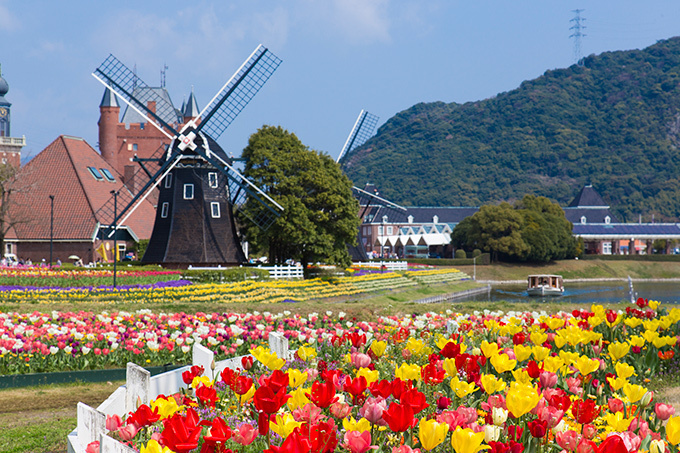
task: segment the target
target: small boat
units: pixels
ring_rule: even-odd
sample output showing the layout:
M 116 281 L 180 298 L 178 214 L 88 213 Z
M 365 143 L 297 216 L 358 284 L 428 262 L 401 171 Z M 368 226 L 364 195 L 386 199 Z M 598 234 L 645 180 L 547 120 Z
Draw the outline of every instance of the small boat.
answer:
M 563 280 L 562 276 L 558 275 L 538 274 L 540 275 L 532 275 L 528 276 L 528 281 L 527 292 L 529 296 L 561 296 L 564 292 Z

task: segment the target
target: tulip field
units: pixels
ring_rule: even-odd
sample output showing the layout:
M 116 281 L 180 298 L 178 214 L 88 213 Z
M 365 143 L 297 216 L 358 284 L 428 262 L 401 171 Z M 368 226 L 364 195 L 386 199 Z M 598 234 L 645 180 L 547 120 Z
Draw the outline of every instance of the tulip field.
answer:
M 650 387 L 650 379 L 676 372 L 680 309 L 641 299 L 635 304 L 617 312 L 598 306 L 553 314 L 530 312 L 431 313 L 398 317 L 381 317 L 371 322 L 349 319 L 342 313 L 329 312 L 302 317 L 293 313 L 201 314 L 104 313 L 99 315 L 63 313 L 4 316 L 4 326 L 33 324 L 33 334 L 40 329 L 46 343 L 40 354 L 48 362 L 52 343 L 72 328 L 81 333 L 77 344 L 57 345 L 56 357 L 67 347 L 89 358 L 102 357 L 102 345 L 143 358 L 152 354 L 183 354 L 184 346 L 198 340 L 213 350 L 229 355 L 249 351 L 238 370 L 225 370 L 215 381 L 202 376 L 202 370 L 196 366 L 182 375 L 188 388 L 141 405 L 124 417 L 108 417 L 105 427 L 111 435 L 142 453 L 183 452 L 408 452 L 574 452 L 615 453 L 676 451 L 680 442 L 680 416 L 673 407 L 658 400 Z M 266 333 L 273 330 L 288 337 L 296 355 L 287 362 L 266 348 Z M 97 451 L 99 445 L 91 443 L 87 451 Z

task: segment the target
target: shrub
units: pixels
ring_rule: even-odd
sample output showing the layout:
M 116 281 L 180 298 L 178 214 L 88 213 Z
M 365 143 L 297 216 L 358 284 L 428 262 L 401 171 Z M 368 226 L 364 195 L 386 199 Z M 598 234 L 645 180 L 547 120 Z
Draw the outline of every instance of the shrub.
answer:
M 199 283 L 219 283 L 244 281 L 250 279 L 257 281 L 269 280 L 269 271 L 252 267 L 239 267 L 220 270 L 185 270 L 182 274 L 183 278 Z
M 482 251 L 479 249 L 477 248 L 473 250 L 472 255 L 473 258 L 482 255 Z
M 457 259 L 463 259 L 467 257 L 466 254 L 466 252 L 462 249 L 457 249 L 455 252 L 454 257 Z

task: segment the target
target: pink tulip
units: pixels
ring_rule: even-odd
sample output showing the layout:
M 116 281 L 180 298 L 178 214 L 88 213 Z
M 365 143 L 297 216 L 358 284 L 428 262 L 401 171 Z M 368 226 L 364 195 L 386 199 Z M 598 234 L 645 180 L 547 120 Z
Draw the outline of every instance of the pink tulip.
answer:
M 364 404 L 359 410 L 359 413 L 371 423 L 373 424 L 377 424 L 382 426 L 386 426 L 387 424 L 382 418 L 382 414 L 387 408 L 387 403 L 385 399 L 380 396 L 376 397 L 369 397 Z
M 609 398 L 608 403 L 608 407 L 610 411 L 614 413 L 618 412 L 622 412 L 624 409 L 624 405 L 623 401 L 617 398 Z
M 357 368 L 366 368 L 371 364 L 372 360 L 370 356 L 366 354 L 360 353 L 351 354 L 351 363 Z
M 562 419 L 565 411 L 563 411 L 551 406 L 546 406 L 538 411 L 538 418 L 542 421 L 547 422 L 549 430 L 558 425 Z
M 232 431 L 232 439 L 236 442 L 241 445 L 248 445 L 252 443 L 258 435 L 258 431 L 250 424 L 247 423 L 240 426 L 239 428 Z
M 557 444 L 562 448 L 567 451 L 574 451 L 579 444 L 581 439 L 581 437 L 579 433 L 573 430 L 569 430 L 562 433 L 557 433 L 555 437 Z
M 345 447 L 349 449 L 351 453 L 364 453 L 372 449 L 376 449 L 379 447 L 371 445 L 371 436 L 370 431 L 349 431 L 345 433 L 344 439 Z
M 392 453 L 420 453 L 420 449 L 412 449 L 410 446 L 406 445 L 401 445 L 403 446 L 395 447 L 393 448 Z
M 129 424 L 124 426 L 120 426 L 117 431 L 119 436 L 122 440 L 127 441 L 131 440 L 134 438 L 138 431 L 137 427 L 133 424 Z
M 99 453 L 100 451 L 100 442 L 98 441 L 94 441 L 87 445 L 86 449 L 86 453 Z
M 116 414 L 112 415 L 108 415 L 106 419 L 105 426 L 108 431 L 115 431 L 119 429 L 123 424 L 122 420 L 120 416 Z
M 542 388 L 554 388 L 557 384 L 557 374 L 545 371 L 542 371 L 539 376 L 539 380 Z
M 671 405 L 666 404 L 662 403 L 657 403 L 655 406 L 655 412 L 658 419 L 663 420 L 667 420 L 675 414 L 675 408 Z
M 342 419 L 348 416 L 351 412 L 351 405 L 337 401 L 330 406 L 330 411 L 333 416 L 339 419 Z

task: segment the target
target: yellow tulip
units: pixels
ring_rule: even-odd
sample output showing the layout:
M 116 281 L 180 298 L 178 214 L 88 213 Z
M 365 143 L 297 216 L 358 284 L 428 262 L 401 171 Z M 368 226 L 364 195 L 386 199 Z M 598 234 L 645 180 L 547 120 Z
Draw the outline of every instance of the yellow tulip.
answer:
M 549 328 L 555 331 L 563 327 L 565 323 L 565 320 L 561 318 L 551 317 L 545 321 Z
M 544 360 L 549 355 L 550 351 L 551 350 L 545 347 L 536 345 L 532 349 L 532 350 L 535 360 L 540 362 Z
M 498 374 L 508 371 L 512 370 L 516 367 L 517 361 L 512 359 L 506 354 L 500 354 L 491 358 L 490 361 Z
M 164 398 L 158 398 L 151 402 L 150 406 L 152 410 L 157 409 L 162 419 L 168 418 L 180 409 L 180 407 L 176 402 L 175 398 L 171 397 L 166 399 Z
M 292 411 L 298 408 L 303 407 L 310 401 L 306 395 L 311 390 L 301 387 L 288 393 L 292 396 L 286 402 L 287 407 Z
M 560 351 L 558 355 L 564 362 L 564 364 L 568 366 L 573 364 L 578 360 L 579 356 L 577 353 L 570 352 L 566 351 Z
M 528 373 L 525 369 L 517 369 L 512 371 L 513 377 L 516 379 L 514 380 L 523 384 L 528 384 L 531 382 L 531 378 Z
M 307 347 L 303 346 L 298 349 L 297 352 L 298 357 L 305 362 L 317 356 L 317 352 L 315 348 L 311 347 Z
M 308 372 L 303 372 L 297 369 L 292 368 L 287 370 L 286 374 L 288 374 L 289 378 L 289 384 L 293 389 L 305 383 L 308 377 Z
M 422 417 L 419 427 L 419 439 L 423 448 L 428 451 L 432 450 L 443 442 L 448 432 L 449 427 L 447 423 L 439 423 L 434 420 L 427 420 Z
M 621 389 L 627 383 L 627 379 L 622 377 L 606 377 L 607 380 L 614 390 L 615 391 L 617 391 Z
M 245 404 L 247 402 L 251 399 L 252 399 L 256 390 L 255 385 L 253 385 L 247 393 L 239 396 L 239 400 L 241 405 Z
M 377 341 L 377 340 L 372 342 L 370 348 L 376 357 L 380 357 L 385 353 L 387 346 L 387 342 L 383 341 Z
M 506 384 L 503 380 L 499 379 L 495 376 L 490 374 L 483 374 L 480 379 L 483 386 L 485 392 L 490 395 L 496 392 L 504 390 L 506 386 Z
M 538 331 L 531 334 L 530 338 L 533 343 L 538 346 L 542 345 L 546 342 L 548 337 L 547 334 L 541 331 Z
M 613 361 L 616 362 L 622 358 L 628 353 L 630 349 L 630 345 L 624 341 L 624 343 L 618 342 L 612 342 L 608 348 L 608 352 Z
M 270 421 L 270 429 L 284 439 L 291 434 L 294 429 L 304 424 L 295 420 L 292 414 L 288 413 L 278 414 Z
M 645 345 L 646 341 L 643 337 L 635 335 L 629 338 L 628 341 L 631 346 L 643 347 Z
M 366 418 L 362 418 L 358 421 L 355 420 L 354 417 L 350 416 L 343 419 L 343 426 L 346 431 L 367 431 L 371 429 L 371 424 Z
M 403 363 L 402 365 L 395 370 L 395 376 L 403 380 L 421 380 L 421 367 L 417 365 L 411 365 L 407 363 Z
M 591 359 L 584 355 L 579 357 L 576 361 L 574 365 L 583 376 L 585 376 L 597 370 L 600 366 L 599 360 L 595 359 Z
M 211 387 L 212 385 L 212 381 L 209 377 L 205 376 L 197 376 L 195 377 L 194 377 L 191 384 L 192 388 L 196 389 L 200 386 L 203 385 L 207 387 Z
M 680 416 L 674 416 L 669 419 L 665 427 L 666 431 L 666 438 L 671 444 L 676 445 L 680 442 Z
M 446 373 L 449 377 L 452 377 L 457 376 L 457 369 L 455 363 L 455 359 L 451 358 L 445 358 L 443 362 L 443 368 Z
M 484 340 L 481 345 L 481 349 L 483 354 L 488 358 L 490 358 L 498 354 L 499 348 L 497 343 L 490 343 L 485 340 Z
M 622 378 L 627 379 L 635 374 L 635 368 L 632 366 L 624 362 L 618 362 L 615 366 L 615 371 L 617 376 Z
M 411 351 L 412 353 L 416 355 L 421 354 L 424 348 L 424 343 L 422 340 L 414 338 L 415 337 L 409 337 L 405 346 L 405 348 Z
M 513 382 L 511 385 L 506 397 L 506 405 L 508 410 L 517 418 L 525 414 L 534 409 L 540 400 L 541 396 L 535 387 L 517 382 Z
M 634 418 L 624 418 L 623 412 L 617 412 L 615 413 L 609 412 L 605 414 L 605 419 L 608 425 L 616 432 L 623 432 L 627 431 L 629 426 Z
M 482 445 L 486 434 L 482 431 L 477 433 L 468 428 L 463 429 L 459 425 L 452 434 L 451 439 L 451 445 L 456 453 L 475 453 L 482 450 L 491 448 L 487 445 Z
M 634 403 L 640 400 L 644 396 L 647 391 L 645 387 L 635 384 L 626 383 L 623 387 L 623 391 L 626 396 L 631 403 Z
M 380 376 L 379 370 L 372 370 L 368 368 L 362 367 L 356 373 L 356 377 L 363 376 L 366 380 L 368 385 L 374 382 L 379 380 Z
M 478 389 L 473 381 L 471 384 L 464 381 L 460 381 L 456 376 L 456 378 L 452 378 L 450 383 L 451 389 L 455 391 L 456 395 L 460 398 L 462 398 L 474 392 Z
M 522 362 L 526 360 L 530 357 L 532 353 L 532 349 L 530 346 L 526 346 L 519 344 L 514 346 L 514 351 L 516 359 L 520 362 Z
M 638 326 L 644 322 L 641 319 L 633 317 L 627 317 L 623 322 L 629 327 L 634 328 Z
M 167 447 L 161 447 L 159 443 L 156 440 L 152 439 L 144 446 L 144 445 L 140 448 L 140 453 L 171 453 L 171 450 Z

